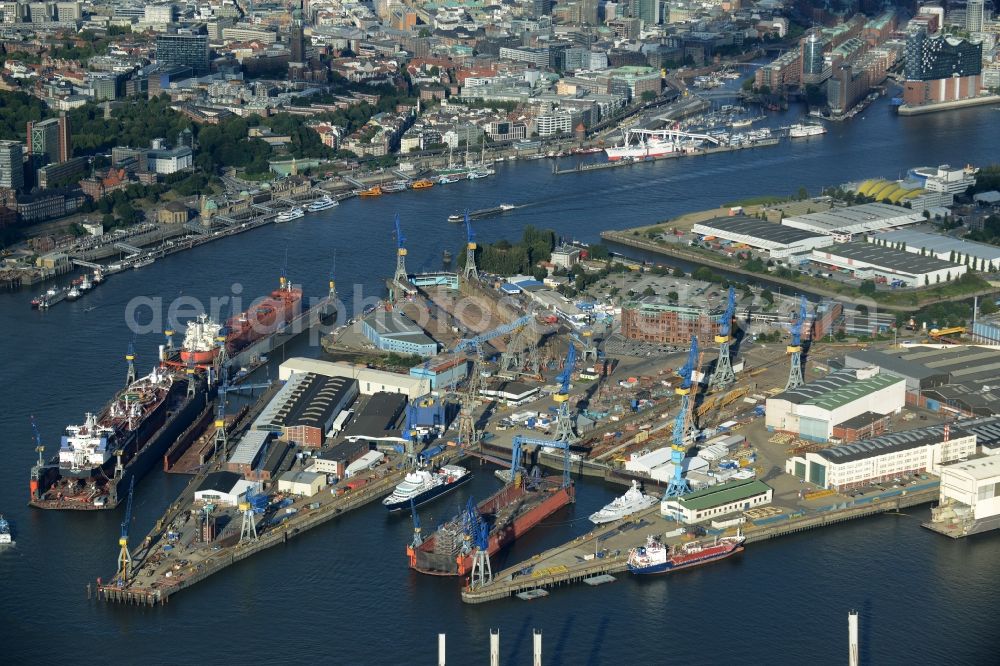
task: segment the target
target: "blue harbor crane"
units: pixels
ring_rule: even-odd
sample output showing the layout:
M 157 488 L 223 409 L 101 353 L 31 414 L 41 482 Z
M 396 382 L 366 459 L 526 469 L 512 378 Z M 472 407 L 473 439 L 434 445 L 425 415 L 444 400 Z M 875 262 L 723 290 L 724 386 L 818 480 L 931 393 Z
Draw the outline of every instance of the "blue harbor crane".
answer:
M 574 370 L 576 359 L 576 347 L 570 343 L 563 370 L 557 378 L 561 389 L 552 397 L 558 407 L 556 427 L 556 436 L 558 440 L 569 442 L 577 439 L 573 431 L 572 422 L 569 412 L 569 392 L 571 376 Z
M 134 476 L 132 476 L 130 481 L 128 498 L 124 518 L 121 524 L 121 528 L 119 541 L 120 551 L 118 559 L 117 583 L 119 587 L 124 587 L 130 577 L 132 568 L 132 559 L 128 547 L 128 536 L 131 519 L 134 490 Z
M 806 300 L 804 296 L 800 296 L 800 306 L 797 319 L 793 323 L 791 329 L 791 344 L 787 346 L 786 351 L 791 356 L 788 379 L 786 385 L 785 390 L 794 389 L 804 384 L 803 372 L 801 362 L 801 354 L 802 350 L 801 341 L 801 333 L 806 317 Z
M 421 534 L 421 527 L 419 517 L 416 511 L 415 503 L 413 498 L 410 499 L 410 504 L 414 533 L 411 544 L 414 549 L 418 548 L 424 542 Z
M 523 450 L 525 446 L 545 447 L 563 450 L 563 472 L 562 487 L 567 488 L 571 485 L 570 464 L 570 443 L 565 440 L 544 440 L 525 437 L 518 435 L 513 438 L 511 466 L 511 482 L 515 484 L 519 483 L 519 477 L 523 471 L 522 462 L 524 454 Z
M 735 374 L 731 363 L 730 350 L 732 339 L 731 333 L 736 304 L 734 287 L 729 286 L 727 307 L 720 321 L 718 333 L 715 337 L 715 341 L 719 346 L 719 356 L 709 383 L 709 387 L 722 389 L 735 382 Z
M 397 248 L 397 256 L 396 267 L 393 280 L 396 283 L 401 285 L 407 281 L 407 274 L 405 260 L 407 253 L 405 246 L 405 238 L 401 230 L 400 219 L 398 212 L 394 219 L 395 233 Z
M 466 260 L 463 272 L 463 278 L 467 281 L 478 281 L 479 276 L 475 261 L 475 252 L 477 247 L 475 234 L 472 227 L 468 210 L 465 211 L 464 221 L 467 233 L 466 256 Z
M 470 588 L 477 589 L 492 582 L 492 572 L 488 548 L 489 544 L 489 526 L 483 521 L 479 521 L 475 529 L 474 543 L 475 549 L 473 557 Z
M 698 364 L 698 344 L 697 337 L 692 336 L 691 345 L 687 362 L 679 371 L 681 382 L 675 390 L 676 394 L 681 397 L 673 427 L 671 451 L 671 461 L 673 465 L 673 476 L 666 490 L 665 496 L 671 497 L 680 496 L 691 491 L 687 480 L 683 476 L 683 462 L 687 449 L 686 441 L 690 425 L 690 411 L 693 406 L 693 400 L 691 395 L 693 384 L 693 374 Z
M 474 415 L 474 409 L 479 393 L 481 382 L 482 366 L 484 362 L 483 353 L 483 344 L 488 341 L 511 333 L 529 324 L 533 318 L 529 316 L 523 316 L 515 321 L 499 326 L 487 332 L 460 341 L 453 349 L 453 353 L 474 351 L 473 366 L 467 385 L 466 390 L 461 399 L 461 407 L 458 419 L 458 439 L 461 446 L 468 447 L 473 446 L 478 440 Z

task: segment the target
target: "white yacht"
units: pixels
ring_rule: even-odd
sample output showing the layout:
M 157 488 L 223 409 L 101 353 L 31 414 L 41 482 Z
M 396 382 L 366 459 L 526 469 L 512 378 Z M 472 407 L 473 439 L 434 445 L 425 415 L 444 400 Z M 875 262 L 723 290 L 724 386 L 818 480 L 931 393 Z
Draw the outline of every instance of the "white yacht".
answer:
M 286 211 L 279 213 L 275 219 L 276 223 L 287 222 L 304 217 L 305 213 L 303 209 L 299 207 L 296 207 Z
M 633 480 L 631 488 L 623 495 L 615 499 L 600 510 L 590 515 L 589 519 L 596 524 L 601 524 L 615 521 L 642 510 L 647 509 L 657 504 L 660 500 L 654 496 L 642 493 L 638 486 L 637 482 Z
M 308 212 L 316 212 L 328 209 L 339 205 L 338 201 L 326 195 L 322 198 L 310 204 L 307 208 Z
M 409 510 L 411 506 L 417 507 L 447 493 L 470 480 L 472 475 L 468 469 L 455 465 L 444 465 L 435 472 L 424 469 L 415 470 L 407 474 L 403 481 L 397 485 L 392 494 L 383 500 L 383 505 L 387 507 L 390 512 Z

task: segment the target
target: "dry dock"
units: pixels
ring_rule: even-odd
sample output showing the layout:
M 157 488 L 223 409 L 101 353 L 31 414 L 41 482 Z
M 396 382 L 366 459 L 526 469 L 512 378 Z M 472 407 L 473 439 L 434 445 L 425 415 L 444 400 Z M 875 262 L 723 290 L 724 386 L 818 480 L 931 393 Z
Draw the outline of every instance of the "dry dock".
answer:
M 193 495 L 205 475 L 195 476 L 180 497 L 167 511 L 132 556 L 134 562 L 132 575 L 124 585 L 97 579 L 96 594 L 98 600 L 144 606 L 163 604 L 173 595 L 222 570 L 263 550 L 280 544 L 332 519 L 386 496 L 406 475 L 408 468 L 390 469 L 386 464 L 363 487 L 337 495 L 327 488 L 313 497 L 297 499 L 283 510 L 295 510 L 291 517 L 273 526 L 265 520 L 258 524 L 258 538 L 253 541 L 218 545 L 227 541 L 239 541 L 239 519 L 220 529 L 218 537 L 211 543 L 199 543 L 197 525 L 189 524 L 195 505 Z M 452 464 L 465 456 L 461 451 L 450 449 L 435 460 L 436 464 Z
M 467 603 L 482 603 L 503 599 L 529 590 L 553 588 L 560 585 L 579 582 L 590 577 L 626 571 L 626 563 L 629 549 L 642 544 L 648 535 L 662 535 L 677 531 L 679 524 L 661 517 L 658 506 L 624 520 L 602 526 L 576 539 L 497 573 L 492 583 L 476 589 L 462 588 L 462 599 Z M 743 529 L 748 544 L 816 528 L 932 502 L 938 499 L 938 483 L 934 481 L 909 488 L 885 492 L 812 511 L 769 505 L 758 520 L 748 520 Z M 663 539 L 667 544 L 682 542 L 682 535 Z M 732 528 L 725 533 L 735 533 Z

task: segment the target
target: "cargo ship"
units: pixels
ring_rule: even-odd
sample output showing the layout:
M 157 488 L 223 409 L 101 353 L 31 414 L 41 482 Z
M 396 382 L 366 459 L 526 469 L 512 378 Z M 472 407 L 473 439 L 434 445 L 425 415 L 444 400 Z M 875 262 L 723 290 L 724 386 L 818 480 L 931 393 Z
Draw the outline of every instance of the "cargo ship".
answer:
M 69 425 L 62 437 L 58 454 L 46 463 L 41 457 L 31 471 L 29 505 L 42 509 L 87 510 L 115 508 L 134 478 L 139 479 L 160 459 L 179 434 L 188 428 L 206 404 L 208 398 L 204 383 L 198 375 L 192 374 L 186 379 L 172 370 L 157 366 L 147 375 L 132 382 L 119 392 L 98 414 L 87 413 L 82 425 Z M 193 391 L 187 391 L 189 382 L 195 382 Z
M 247 310 L 229 319 L 226 325 L 226 348 L 230 355 L 236 354 L 257 341 L 281 330 L 302 310 L 302 290 L 292 285 L 283 275 L 279 282 L 279 288 L 271 292 L 269 296 Z
M 494 207 L 479 210 L 469 211 L 468 215 L 470 220 L 481 219 L 499 215 L 516 208 L 516 205 L 504 203 Z M 456 213 L 448 216 L 448 221 L 455 223 L 463 222 L 465 218 L 465 214 Z
M 646 545 L 633 548 L 629 553 L 627 564 L 630 573 L 643 575 L 668 573 L 721 560 L 743 551 L 745 537 L 739 531 L 736 536 L 719 538 L 710 543 L 692 542 L 672 547 L 663 544 L 655 537 L 648 537 Z
M 574 501 L 574 488 L 572 484 L 563 485 L 561 479 L 546 478 L 522 480 L 519 474 L 517 482 L 505 485 L 501 490 L 474 508 L 479 519 L 488 525 L 488 555 L 493 555 L 529 531 L 547 517 Z M 407 552 L 410 567 L 421 573 L 443 576 L 462 576 L 471 573 L 473 552 L 470 535 L 465 532 L 465 515 L 460 515 L 440 526 L 436 532 L 418 546 L 408 545 Z

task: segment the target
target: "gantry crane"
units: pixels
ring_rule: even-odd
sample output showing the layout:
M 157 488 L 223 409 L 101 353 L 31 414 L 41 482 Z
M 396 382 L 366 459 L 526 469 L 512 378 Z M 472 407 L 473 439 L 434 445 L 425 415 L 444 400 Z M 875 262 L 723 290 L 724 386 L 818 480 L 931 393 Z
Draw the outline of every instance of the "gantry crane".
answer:
M 225 421 L 227 398 L 228 394 L 246 390 L 253 391 L 257 389 L 268 389 L 271 384 L 269 379 L 264 383 L 230 385 L 227 375 L 223 374 L 221 384 L 218 389 L 217 413 L 215 423 L 216 433 L 213 454 L 213 460 L 221 448 L 224 458 L 228 453 L 228 436 Z
M 459 342 L 452 351 L 458 353 L 472 349 L 474 353 L 473 364 L 465 392 L 461 399 L 461 408 L 458 420 L 458 437 L 460 445 L 467 447 L 474 445 L 478 440 L 478 436 L 475 425 L 474 407 L 478 398 L 481 382 L 482 365 L 484 360 L 482 346 L 485 342 L 510 333 L 530 323 L 532 317 L 524 316 L 508 324 L 502 325 L 490 331 Z
M 791 344 L 787 346 L 786 351 L 790 356 L 790 365 L 788 378 L 785 389 L 786 391 L 803 385 L 804 381 L 801 363 L 801 331 L 806 318 L 806 300 L 804 296 L 800 296 L 800 306 L 797 318 L 792 325 L 791 330 L 792 339 Z
M 691 394 L 693 385 L 693 375 L 697 368 L 699 355 L 697 337 L 692 336 L 689 355 L 686 364 L 678 371 L 682 381 L 674 391 L 680 398 L 680 402 L 673 427 L 671 461 L 674 467 L 673 476 L 667 488 L 665 496 L 680 496 L 690 491 L 690 487 L 687 481 L 683 476 L 683 461 L 686 455 L 688 434 L 691 424 L 691 415 L 690 411 L 693 406 L 693 398 Z
M 261 473 L 269 450 L 270 441 L 268 439 L 261 449 L 257 463 L 254 467 L 255 484 L 246 490 L 243 501 L 239 503 L 238 508 L 243 517 L 241 529 L 240 543 L 255 542 L 258 538 L 255 515 L 263 514 L 266 510 L 268 502 L 267 495 L 259 485 Z
M 130 480 L 129 492 L 127 502 L 124 518 L 121 524 L 121 529 L 119 541 L 120 551 L 118 559 L 118 570 L 116 575 L 118 586 L 123 587 L 127 582 L 131 574 L 132 560 L 128 547 L 128 535 L 131 518 L 134 489 L 134 482 L 135 478 L 133 475 Z
M 466 260 L 463 272 L 463 278 L 467 281 L 478 281 L 479 276 L 475 261 L 475 253 L 477 246 L 475 239 L 475 234 L 472 227 L 468 210 L 465 211 L 464 221 L 467 233 L 466 256 Z
M 537 341 L 534 335 L 533 327 L 527 325 L 518 329 L 507 348 L 501 355 L 498 370 L 499 376 L 513 379 L 520 375 L 526 375 L 539 378 L 541 370 L 541 362 L 539 354 Z
M 557 378 L 561 388 L 553 397 L 558 407 L 556 427 L 556 438 L 561 441 L 571 442 L 577 439 L 573 431 L 572 423 L 569 412 L 569 392 L 571 376 L 574 369 L 576 358 L 576 347 L 570 343 L 563 370 Z
M 401 230 L 400 219 L 398 212 L 394 219 L 395 232 L 397 248 L 397 253 L 396 266 L 393 281 L 400 286 L 407 281 L 407 274 L 405 261 L 407 253 L 405 246 L 405 238 Z
M 724 388 L 735 382 L 735 377 L 730 356 L 730 346 L 732 339 L 731 333 L 736 302 L 735 297 L 735 289 L 730 285 L 728 292 L 727 307 L 720 322 L 718 335 L 715 336 L 715 341 L 719 346 L 719 356 L 709 383 L 710 388 Z
M 133 333 L 133 336 L 129 343 L 128 349 L 125 358 L 127 362 L 127 373 L 126 386 L 130 385 L 136 381 L 137 376 L 135 366 L 135 360 L 136 356 L 134 347 L 135 337 Z
M 477 521 L 475 525 L 475 532 L 474 539 L 475 551 L 473 556 L 472 569 L 469 588 L 476 589 L 492 582 L 492 572 L 489 554 L 489 525 L 483 521 Z
M 511 469 L 511 482 L 517 485 L 522 472 L 524 471 L 522 467 L 523 451 L 525 445 L 563 449 L 563 476 L 562 485 L 565 489 L 570 486 L 571 481 L 570 468 L 570 443 L 565 440 L 543 440 L 525 437 L 518 435 L 513 438 Z

